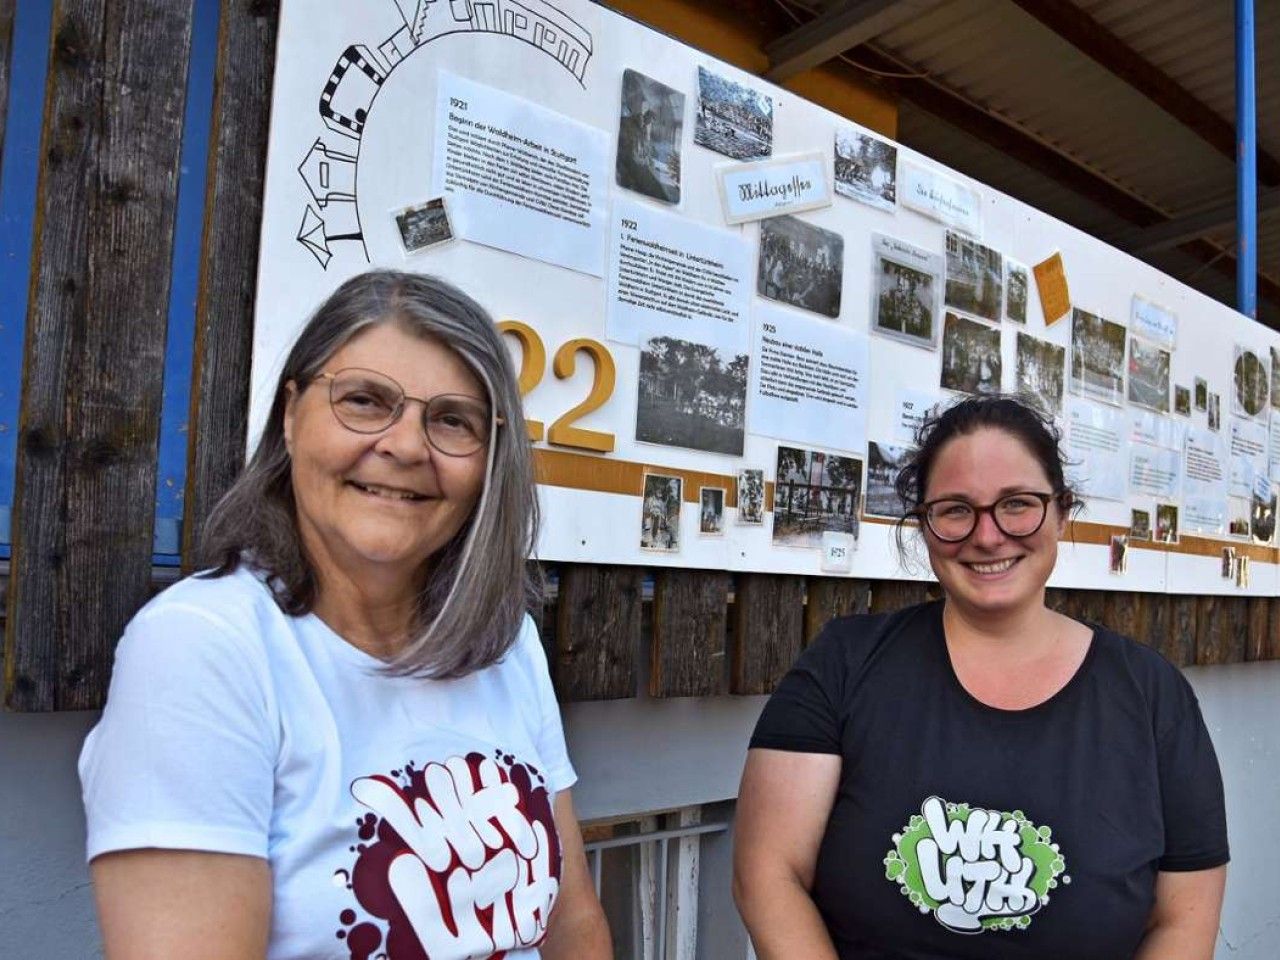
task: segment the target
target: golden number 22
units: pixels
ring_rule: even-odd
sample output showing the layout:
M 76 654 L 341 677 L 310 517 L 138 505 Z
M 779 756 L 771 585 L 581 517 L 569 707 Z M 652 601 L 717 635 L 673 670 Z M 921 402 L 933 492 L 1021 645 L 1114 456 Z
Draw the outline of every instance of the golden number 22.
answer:
M 616 366 L 607 348 L 597 340 L 577 338 L 564 344 L 557 350 L 553 360 L 553 371 L 559 380 L 574 376 L 578 352 L 586 353 L 593 360 L 594 376 L 590 392 L 584 400 L 557 419 L 546 433 L 547 441 L 552 444 L 600 452 L 612 452 L 615 448 L 615 434 L 573 426 L 577 420 L 604 405 L 612 395 L 616 382 Z M 527 396 L 541 381 L 545 372 L 546 351 L 541 338 L 531 327 L 519 321 L 505 320 L 498 325 L 500 332 L 513 335 L 521 345 L 522 357 L 519 376 L 520 395 Z M 530 439 L 535 441 L 543 439 L 544 427 L 540 421 L 527 420 Z

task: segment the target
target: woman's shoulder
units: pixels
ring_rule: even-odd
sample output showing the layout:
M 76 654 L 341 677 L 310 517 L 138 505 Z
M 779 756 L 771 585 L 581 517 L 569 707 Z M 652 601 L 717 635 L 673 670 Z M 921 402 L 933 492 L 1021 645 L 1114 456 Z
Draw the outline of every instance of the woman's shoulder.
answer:
M 1183 672 L 1156 649 L 1103 625 L 1091 624 L 1094 628 L 1095 660 L 1103 682 L 1112 690 L 1128 690 L 1140 697 L 1150 710 L 1159 727 L 1176 722 L 1187 708 L 1196 704 L 1195 692 Z
M 940 620 L 941 601 L 932 601 L 885 612 L 853 614 L 837 617 L 828 622 L 797 662 L 797 668 L 847 675 L 860 673 L 882 651 L 892 644 L 923 640 L 933 635 Z

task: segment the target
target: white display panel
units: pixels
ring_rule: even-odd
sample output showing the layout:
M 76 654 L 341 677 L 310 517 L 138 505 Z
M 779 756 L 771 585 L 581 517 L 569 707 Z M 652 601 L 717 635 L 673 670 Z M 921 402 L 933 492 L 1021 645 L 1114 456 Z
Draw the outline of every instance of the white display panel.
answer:
M 1269 437 L 1271 351 L 1280 347 L 1277 334 L 1091 237 L 790 93 L 585 0 L 368 0 L 285 0 L 280 20 L 261 246 L 251 402 L 251 437 L 260 431 L 283 355 L 311 310 L 342 281 L 374 265 L 438 274 L 463 288 L 500 319 L 524 323 L 546 347 L 547 370 L 525 400 L 527 414 L 549 427 L 585 398 L 593 387 L 594 361 L 579 351 L 574 375 L 561 379 L 550 368 L 559 347 L 580 337 L 599 342 L 615 362 L 616 380 L 604 403 L 572 425 L 613 436 L 609 452 L 537 441 L 545 517 L 537 554 L 544 559 L 804 573 L 846 572 L 831 544 L 855 543 L 849 576 L 924 576 L 899 565 L 891 525 L 861 517 L 869 444 L 903 445 L 903 421 L 956 387 L 1013 390 L 1021 383 L 1052 399 L 1060 390 L 1059 421 L 1065 431 L 1076 407 L 1114 409 L 1120 447 L 1107 459 L 1123 476 L 1107 475 L 1061 554 L 1054 585 L 1144 591 L 1277 593 L 1276 551 L 1247 537 L 1202 532 L 1233 512 L 1201 468 L 1193 479 L 1196 532 L 1154 547 L 1132 540 L 1123 574 L 1109 570 L 1109 535 L 1128 532 L 1133 510 L 1146 511 L 1155 535 L 1159 489 L 1181 510 L 1187 428 L 1210 433 L 1214 396 L 1227 486 L 1261 488 L 1277 452 L 1231 454 L 1232 438 Z M 1046 327 L 1031 266 L 1060 253 L 1075 309 L 1124 328 L 1118 361 L 1111 326 L 1072 342 L 1073 312 Z M 784 163 L 726 181 L 801 211 L 790 216 L 728 224 L 722 185 L 727 169 L 773 159 Z M 761 469 L 772 493 L 782 467 L 788 515 L 766 511 L 760 524 L 738 522 L 734 505 L 739 470 Z M 683 480 L 676 536 L 644 501 L 647 474 Z M 1248 586 L 1222 576 L 1222 546 L 1251 557 Z M 821 156 L 831 190 L 819 189 L 786 160 Z M 787 333 L 786 346 L 761 357 L 765 323 Z M 793 339 L 803 330 L 818 330 L 802 363 Z M 786 403 L 795 403 L 796 427 L 787 434 Z

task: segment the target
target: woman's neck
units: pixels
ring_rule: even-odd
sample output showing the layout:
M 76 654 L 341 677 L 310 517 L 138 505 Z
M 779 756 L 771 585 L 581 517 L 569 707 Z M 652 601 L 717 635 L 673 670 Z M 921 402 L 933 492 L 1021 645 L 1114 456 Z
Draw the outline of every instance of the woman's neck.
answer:
M 348 575 L 321 576 L 317 574 L 317 598 L 313 612 L 341 637 L 364 652 L 381 659 L 391 659 L 402 649 L 408 638 L 417 603 L 417 590 L 412 584 L 357 580 Z
M 969 610 L 947 598 L 943 611 L 944 631 L 948 644 L 953 647 L 1017 651 L 1020 655 L 1033 658 L 1052 646 L 1057 632 L 1053 627 L 1057 616 L 1044 605 L 1042 601 L 999 613 Z

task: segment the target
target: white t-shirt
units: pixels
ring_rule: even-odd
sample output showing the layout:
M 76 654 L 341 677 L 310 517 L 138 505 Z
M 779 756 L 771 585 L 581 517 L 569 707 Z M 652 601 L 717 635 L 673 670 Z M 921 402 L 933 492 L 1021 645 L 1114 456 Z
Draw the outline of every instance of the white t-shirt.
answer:
M 575 782 L 543 651 L 533 621 L 526 619 L 517 641 L 501 662 L 458 680 L 436 681 L 385 675 L 378 661 L 342 639 L 314 615 L 293 618 L 281 612 L 258 577 L 244 569 L 220 579 L 186 579 L 154 599 L 131 621 L 119 645 L 105 713 L 86 741 L 79 763 L 88 823 L 88 858 L 110 851 L 152 847 L 237 853 L 267 858 L 273 874 L 273 911 L 268 960 L 422 960 L 470 960 L 504 955 L 508 960 L 536 959 L 560 877 L 559 844 L 552 817 L 553 796 Z

